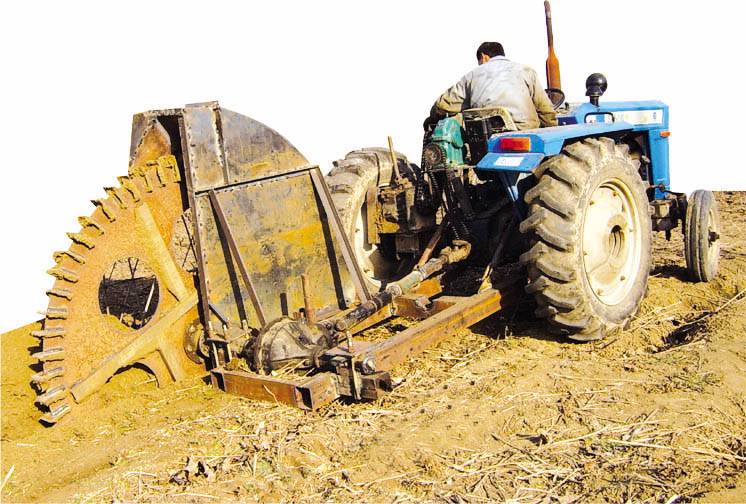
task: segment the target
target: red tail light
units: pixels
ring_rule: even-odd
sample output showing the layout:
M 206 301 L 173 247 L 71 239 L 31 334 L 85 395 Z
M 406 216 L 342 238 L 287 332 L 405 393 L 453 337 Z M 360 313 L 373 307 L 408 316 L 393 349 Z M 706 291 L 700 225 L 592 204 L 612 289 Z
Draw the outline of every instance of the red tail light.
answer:
M 505 137 L 500 139 L 500 150 L 504 152 L 506 151 L 525 152 L 529 152 L 531 145 L 530 138 L 526 137 Z

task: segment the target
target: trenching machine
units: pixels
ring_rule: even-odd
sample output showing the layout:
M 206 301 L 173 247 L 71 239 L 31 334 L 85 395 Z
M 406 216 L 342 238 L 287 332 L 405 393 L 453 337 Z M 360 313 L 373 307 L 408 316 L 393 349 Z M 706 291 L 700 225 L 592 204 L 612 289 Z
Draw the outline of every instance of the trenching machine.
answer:
M 607 80 L 595 73 L 586 82 L 589 103 L 563 105 L 557 64 L 548 64 L 550 95 L 557 104 L 559 126 L 518 132 L 503 109 L 472 110 L 440 121 L 426 134 L 421 166 L 411 163 L 391 146 L 352 151 L 325 176 L 280 135 L 261 123 L 210 102 L 134 115 L 128 174 L 96 201 L 93 215 L 80 218 L 81 230 L 70 234 L 70 249 L 53 254 L 56 265 L 48 271 L 54 278 L 43 328 L 33 334 L 41 340 L 40 371 L 32 377 L 45 423 L 54 424 L 121 369 L 137 364 L 150 370 L 161 384 L 208 372 L 214 386 L 235 394 L 316 409 L 337 398 L 374 399 L 392 388 L 389 370 L 438 341 L 493 314 L 526 292 L 535 298 L 536 315 L 546 320 L 549 330 L 576 340 L 594 340 L 625 327 L 640 307 L 651 266 L 651 231 L 667 232 L 682 225 L 687 266 L 694 281 L 708 281 L 717 274 L 720 231 L 716 202 L 711 192 L 697 190 L 689 197 L 669 190 L 669 109 L 662 101 L 600 102 Z M 385 340 L 360 337 L 369 327 L 395 316 L 422 320 Z M 470 292 L 453 293 L 449 283 L 466 271 L 478 271 Z

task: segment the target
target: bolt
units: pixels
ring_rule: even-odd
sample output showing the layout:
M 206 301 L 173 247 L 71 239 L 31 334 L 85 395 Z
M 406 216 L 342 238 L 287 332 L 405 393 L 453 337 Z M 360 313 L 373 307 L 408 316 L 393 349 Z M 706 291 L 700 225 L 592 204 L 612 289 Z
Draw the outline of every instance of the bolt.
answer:
M 595 201 L 594 200 L 590 200 L 589 205 L 590 207 L 590 205 L 594 205 L 595 203 Z
M 621 282 L 622 281 L 626 280 L 626 276 L 622 275 L 620 278 Z
M 375 360 L 372 356 L 367 356 L 362 360 L 361 364 L 362 372 L 365 374 L 371 374 L 375 372 L 377 364 Z
M 603 290 L 602 289 L 598 289 L 597 292 L 600 296 L 601 295 L 603 294 Z

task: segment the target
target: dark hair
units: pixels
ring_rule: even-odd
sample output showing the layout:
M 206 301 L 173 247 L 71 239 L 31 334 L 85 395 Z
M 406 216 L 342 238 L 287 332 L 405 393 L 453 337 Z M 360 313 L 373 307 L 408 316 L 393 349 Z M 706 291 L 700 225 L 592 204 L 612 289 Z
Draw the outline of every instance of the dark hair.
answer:
M 484 42 L 478 47 L 476 55 L 477 59 L 479 59 L 481 53 L 485 54 L 491 58 L 497 56 L 504 56 L 505 54 L 502 44 L 497 42 Z

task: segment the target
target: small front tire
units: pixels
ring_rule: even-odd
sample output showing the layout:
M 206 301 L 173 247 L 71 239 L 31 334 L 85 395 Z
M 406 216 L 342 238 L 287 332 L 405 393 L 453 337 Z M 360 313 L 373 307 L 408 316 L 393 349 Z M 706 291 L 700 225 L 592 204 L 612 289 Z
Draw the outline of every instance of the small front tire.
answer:
M 714 279 L 717 275 L 719 263 L 721 230 L 720 219 L 717 202 L 712 192 L 705 190 L 696 190 L 691 195 L 688 201 L 685 224 L 685 256 L 688 273 L 694 282 L 708 282 Z

